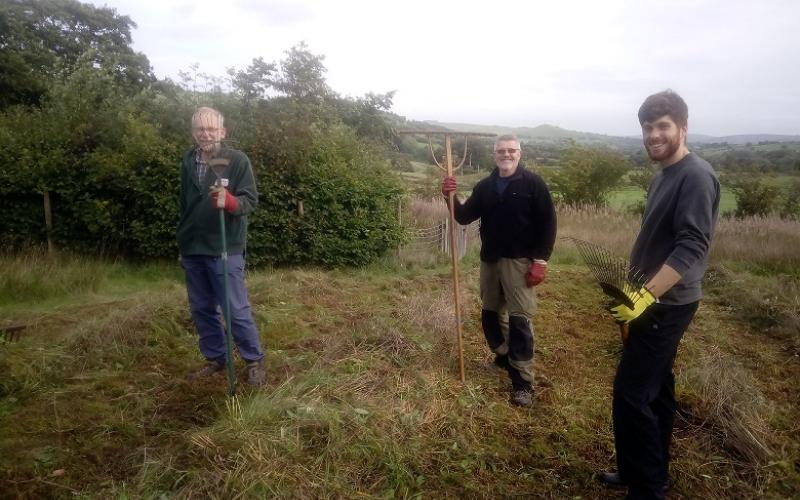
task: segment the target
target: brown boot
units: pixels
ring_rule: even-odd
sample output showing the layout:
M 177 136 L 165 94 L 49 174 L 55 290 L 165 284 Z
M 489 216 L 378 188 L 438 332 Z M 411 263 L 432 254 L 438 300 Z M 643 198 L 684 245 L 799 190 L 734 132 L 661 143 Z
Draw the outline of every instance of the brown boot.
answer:
M 266 375 L 263 358 L 260 360 L 247 362 L 246 366 L 247 372 L 247 384 L 254 386 L 260 386 L 264 384 Z
M 225 369 L 225 364 L 215 360 L 209 360 L 200 368 L 188 374 L 187 378 L 191 380 L 208 377 Z

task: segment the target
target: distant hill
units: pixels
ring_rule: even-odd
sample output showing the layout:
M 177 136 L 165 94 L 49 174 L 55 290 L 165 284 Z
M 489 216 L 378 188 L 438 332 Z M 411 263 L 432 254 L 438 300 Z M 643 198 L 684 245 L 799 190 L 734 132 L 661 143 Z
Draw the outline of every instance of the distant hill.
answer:
M 523 140 L 527 139 L 537 142 L 546 142 L 559 143 L 571 140 L 581 144 L 592 145 L 600 144 L 625 150 L 637 149 L 641 148 L 641 138 L 637 136 L 616 136 L 571 130 L 548 124 L 544 124 L 533 127 L 512 127 L 497 125 L 480 125 L 465 123 L 429 121 L 424 122 L 433 127 L 469 132 L 484 132 L 500 134 L 515 134 Z M 714 136 L 690 133 L 688 140 L 689 144 L 712 143 L 727 143 L 733 145 L 764 142 L 800 142 L 800 135 L 760 134 L 745 134 L 725 136 Z
M 499 135 L 506 134 L 514 134 L 524 141 L 527 140 L 535 142 L 554 143 L 565 143 L 571 140 L 583 145 L 602 145 L 627 150 L 639 148 L 641 144 L 641 139 L 637 137 L 628 137 L 614 136 L 588 132 L 575 131 L 548 124 L 544 124 L 534 127 L 512 127 L 496 125 L 477 125 L 473 124 L 431 121 L 425 121 L 432 126 L 443 127 L 447 129 L 468 132 L 480 132 L 495 133 Z
M 760 142 L 800 142 L 800 135 L 763 134 L 744 134 L 715 137 L 712 136 L 689 134 L 689 142 L 721 143 L 736 144 L 744 144 L 749 143 L 756 144 Z

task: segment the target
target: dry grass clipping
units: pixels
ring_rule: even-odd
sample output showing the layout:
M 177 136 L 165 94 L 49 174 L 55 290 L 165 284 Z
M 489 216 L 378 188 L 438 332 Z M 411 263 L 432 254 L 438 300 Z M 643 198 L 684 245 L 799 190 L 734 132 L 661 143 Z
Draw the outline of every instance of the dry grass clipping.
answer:
M 758 388 L 757 384 L 753 377 L 737 363 L 724 355 L 718 348 L 714 347 L 700 357 L 696 365 L 683 373 L 680 377 L 682 384 L 688 387 L 690 392 L 688 413 L 692 422 L 702 428 L 708 429 L 721 439 L 723 446 L 739 455 L 749 465 L 760 466 L 766 463 L 773 455 L 768 436 L 774 435 L 767 422 L 773 410 L 768 401 Z

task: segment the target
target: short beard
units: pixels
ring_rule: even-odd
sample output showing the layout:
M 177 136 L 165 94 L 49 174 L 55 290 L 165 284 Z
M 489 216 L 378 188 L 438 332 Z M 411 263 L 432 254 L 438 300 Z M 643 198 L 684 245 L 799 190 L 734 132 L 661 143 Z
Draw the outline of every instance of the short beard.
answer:
M 208 155 L 213 157 L 220 151 L 221 147 L 221 142 L 209 142 L 211 143 L 199 144 L 199 149 L 204 153 Z
M 646 148 L 648 155 L 652 161 L 656 162 L 660 162 L 669 158 L 673 156 L 682 146 L 682 141 L 679 133 L 678 136 L 673 140 L 668 141 L 665 145 L 664 151 L 660 154 L 657 155 L 651 152 L 651 146 L 647 145 L 646 144 Z

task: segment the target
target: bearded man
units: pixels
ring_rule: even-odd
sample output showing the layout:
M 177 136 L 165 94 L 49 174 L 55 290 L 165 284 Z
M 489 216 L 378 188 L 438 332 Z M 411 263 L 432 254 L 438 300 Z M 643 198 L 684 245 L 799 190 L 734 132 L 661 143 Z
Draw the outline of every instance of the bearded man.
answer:
M 688 106 L 677 93 L 667 90 L 648 97 L 641 106 L 638 115 L 645 147 L 650 158 L 661 167 L 649 186 L 641 227 L 630 256 L 631 267 L 641 271 L 647 280 L 643 288 L 631 294 L 633 298 L 641 296 L 632 309 L 623 304 L 610 309 L 618 323 L 628 324 L 630 332 L 615 376 L 613 398 L 613 421 L 618 472 L 601 473 L 600 480 L 610 485 L 627 486 L 629 499 L 663 499 L 668 481 L 669 452 L 675 409 L 673 365 L 679 343 L 697 310 L 702 295 L 701 282 L 708 265 L 709 250 L 716 223 L 720 198 L 720 183 L 710 164 L 687 149 L 686 140 L 688 129 Z

